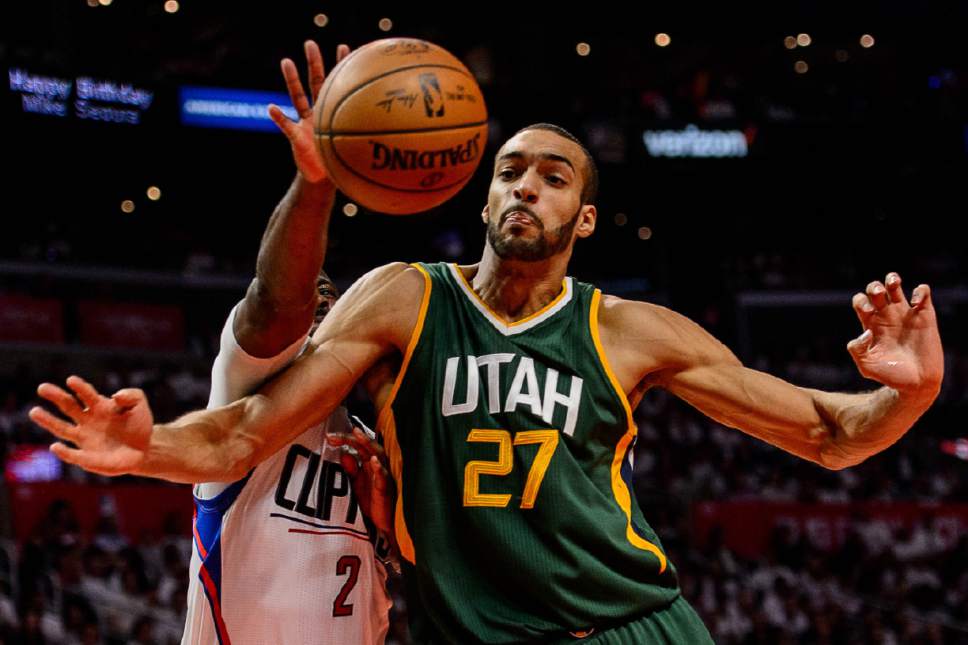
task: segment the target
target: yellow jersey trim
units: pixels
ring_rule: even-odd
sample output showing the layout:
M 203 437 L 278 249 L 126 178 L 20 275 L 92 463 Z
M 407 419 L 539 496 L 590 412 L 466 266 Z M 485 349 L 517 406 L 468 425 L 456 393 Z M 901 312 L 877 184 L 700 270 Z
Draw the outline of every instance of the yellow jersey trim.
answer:
M 637 429 L 634 423 L 629 402 L 607 359 L 600 339 L 598 317 L 601 291 L 596 289 L 592 298 L 589 315 L 591 335 L 600 361 L 613 388 L 622 404 L 627 420 L 627 432 L 618 443 L 611 467 L 611 481 L 613 494 L 617 503 L 627 517 L 626 537 L 632 545 L 653 554 L 658 558 L 660 566 L 659 572 L 663 573 L 667 566 L 667 558 L 656 545 L 638 535 L 632 526 L 631 513 L 631 496 L 628 488 L 621 475 L 621 468 L 631 444 L 637 434 Z
M 402 454 L 396 434 L 396 425 L 392 410 L 392 404 L 399 390 L 416 346 L 421 336 L 429 305 L 432 283 L 430 276 L 424 268 L 417 264 L 411 264 L 423 274 L 425 287 L 417 321 L 413 330 L 397 376 L 390 394 L 378 416 L 377 427 L 384 439 L 384 446 L 390 465 L 391 472 L 397 484 L 397 498 L 394 517 L 394 530 L 401 556 L 413 565 L 416 561 L 415 550 L 405 520 L 403 505 L 403 461 Z
M 450 264 L 449 268 L 457 281 L 460 288 L 468 298 L 473 306 L 499 331 L 505 335 L 512 335 L 523 332 L 548 319 L 562 309 L 572 299 L 573 293 L 571 278 L 565 277 L 562 282 L 561 290 L 553 300 L 539 310 L 517 321 L 510 322 L 490 308 L 487 304 L 475 291 L 457 264 Z

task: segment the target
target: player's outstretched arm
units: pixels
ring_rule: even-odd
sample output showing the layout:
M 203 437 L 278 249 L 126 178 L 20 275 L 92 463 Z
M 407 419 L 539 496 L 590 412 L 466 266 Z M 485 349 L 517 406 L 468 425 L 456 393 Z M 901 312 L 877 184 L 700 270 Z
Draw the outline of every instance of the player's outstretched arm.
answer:
M 372 271 L 354 284 L 321 325 L 304 355 L 256 393 L 224 407 L 192 412 L 168 424 L 154 424 L 149 406 L 141 391 L 123 390 L 108 399 L 80 379 L 72 376 L 67 383 L 73 394 L 51 384 L 42 384 L 37 392 L 56 406 L 70 421 L 61 418 L 38 406 L 30 411 L 30 418 L 62 440 L 51 447 L 62 460 L 105 475 L 135 474 L 189 483 L 201 481 L 235 481 L 311 426 L 332 413 L 363 373 L 384 355 L 404 350 L 418 318 L 425 282 L 417 270 L 402 264 L 391 264 Z
M 931 405 L 939 392 L 943 371 L 943 357 L 935 314 L 927 284 L 916 287 L 910 303 L 905 298 L 898 275 L 890 273 L 886 285 L 872 281 L 865 294 L 856 294 L 853 304 L 865 331 L 847 347 L 861 374 L 884 385 L 878 390 L 861 394 L 830 393 L 798 387 L 776 377 L 744 367 L 732 352 L 693 322 L 669 310 L 644 303 L 618 301 L 602 308 L 602 326 L 611 328 L 612 345 L 621 340 L 642 365 L 644 384 L 664 387 L 719 422 L 744 431 L 792 453 L 834 470 L 854 465 L 895 443 Z
M 316 284 L 327 246 L 329 221 L 335 198 L 335 187 L 328 177 L 313 132 L 312 107 L 325 79 L 324 62 L 318 47 L 312 40 L 304 44 L 310 92 L 308 96 L 292 59 L 282 59 L 281 68 L 290 98 L 299 118 L 291 121 L 275 104 L 269 108 L 270 115 L 289 141 L 297 173 L 290 187 L 273 212 L 262 238 L 256 268 L 256 277 L 250 285 L 233 321 L 233 331 L 240 346 L 251 356 L 268 357 L 277 355 L 307 333 L 321 299 Z M 340 61 L 349 54 L 349 46 L 339 45 L 335 60 Z

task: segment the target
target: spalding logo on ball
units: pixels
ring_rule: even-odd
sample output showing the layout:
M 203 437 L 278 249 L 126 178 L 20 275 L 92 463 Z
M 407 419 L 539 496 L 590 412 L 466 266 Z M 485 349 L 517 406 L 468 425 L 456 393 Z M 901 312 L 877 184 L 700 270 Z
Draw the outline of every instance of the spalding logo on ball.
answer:
M 328 74 L 314 109 L 316 138 L 331 179 L 346 196 L 368 209 L 390 214 L 409 214 L 427 210 L 448 200 L 466 184 L 478 166 L 487 140 L 487 114 L 483 96 L 473 76 L 459 60 L 438 45 L 417 39 L 395 38 L 374 41 L 352 52 Z

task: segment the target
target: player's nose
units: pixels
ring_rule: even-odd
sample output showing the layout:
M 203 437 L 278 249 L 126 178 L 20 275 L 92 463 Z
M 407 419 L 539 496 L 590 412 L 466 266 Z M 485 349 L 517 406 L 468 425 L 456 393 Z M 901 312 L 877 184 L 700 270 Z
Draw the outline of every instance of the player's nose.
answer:
M 512 190 L 513 196 L 518 200 L 527 203 L 536 203 L 538 196 L 538 187 L 536 175 L 530 171 L 524 173 L 519 177 Z

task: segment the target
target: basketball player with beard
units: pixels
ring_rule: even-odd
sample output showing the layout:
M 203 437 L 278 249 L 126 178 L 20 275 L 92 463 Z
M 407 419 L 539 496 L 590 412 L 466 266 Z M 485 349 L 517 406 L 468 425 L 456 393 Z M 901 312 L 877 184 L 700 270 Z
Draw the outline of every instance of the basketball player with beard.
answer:
M 680 592 L 676 571 L 631 494 L 629 454 L 636 434 L 632 411 L 649 388 L 664 387 L 714 419 L 826 468 L 846 468 L 895 443 L 933 402 L 939 390 L 943 369 L 942 348 L 928 285 L 918 285 L 909 302 L 895 272 L 854 296 L 853 307 L 865 331 L 846 347 L 862 375 L 884 385 L 873 392 L 850 394 L 805 389 L 744 366 L 729 350 L 692 321 L 665 308 L 606 295 L 565 275 L 575 242 L 595 231 L 597 173 L 590 155 L 575 138 L 557 126 L 539 123 L 519 131 L 499 149 L 482 218 L 488 229 L 482 257 L 477 265 L 393 264 L 370 271 L 346 293 L 314 335 L 304 356 L 255 394 L 219 409 L 190 413 L 171 423 L 155 425 L 144 394 L 126 389 L 107 399 L 78 377 L 67 379 L 71 393 L 47 383 L 38 391 L 71 419 L 66 421 L 36 407 L 30 417 L 64 441 L 51 447 L 60 458 L 102 474 L 134 473 L 185 482 L 205 478 L 233 481 L 282 448 L 307 425 L 327 416 L 371 367 L 388 359 L 399 361 L 380 387 L 370 388 L 396 486 L 394 529 L 403 564 L 412 632 L 415 642 L 480 642 L 709 643 L 709 634 Z

